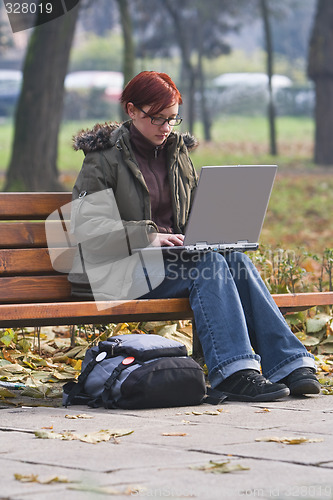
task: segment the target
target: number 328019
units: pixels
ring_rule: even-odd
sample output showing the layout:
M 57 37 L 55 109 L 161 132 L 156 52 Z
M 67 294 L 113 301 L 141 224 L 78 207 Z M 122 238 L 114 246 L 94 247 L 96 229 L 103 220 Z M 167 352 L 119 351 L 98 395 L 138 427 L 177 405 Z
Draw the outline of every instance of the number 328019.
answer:
M 32 3 L 24 2 L 21 3 L 17 2 L 6 2 L 5 4 L 6 12 L 9 14 L 31 14 L 40 13 L 51 14 L 53 6 L 50 2 L 46 3 L 40 2 L 30 2 Z

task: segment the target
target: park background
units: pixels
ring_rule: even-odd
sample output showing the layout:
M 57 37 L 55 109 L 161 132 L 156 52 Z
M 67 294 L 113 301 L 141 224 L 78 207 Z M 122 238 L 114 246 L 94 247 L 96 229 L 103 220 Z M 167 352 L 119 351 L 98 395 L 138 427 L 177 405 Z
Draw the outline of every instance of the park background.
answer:
M 250 253 L 271 292 L 316 291 L 333 290 L 333 140 L 333 1 L 325 0 L 204 0 L 93 0 L 80 0 L 72 10 L 48 23 L 13 33 L 4 5 L 0 4 L 0 187 L 6 191 L 70 191 L 82 164 L 83 154 L 72 149 L 72 136 L 81 129 L 91 128 L 97 122 L 124 120 L 118 101 L 123 85 L 140 70 L 154 70 L 168 73 L 180 89 L 184 99 L 181 130 L 194 133 L 201 144 L 191 157 L 198 172 L 202 165 L 277 164 L 279 168 L 260 240 L 259 251 Z M 185 324 L 164 324 L 126 324 L 103 327 L 78 326 L 76 353 L 68 350 L 67 339 L 50 348 L 55 335 L 66 337 L 66 331 L 48 331 L 38 338 L 39 350 L 57 356 L 64 354 L 66 369 L 55 370 L 56 378 L 76 376 L 88 345 L 110 334 L 140 330 L 168 335 L 183 340 L 190 348 L 189 327 Z M 319 358 L 333 353 L 333 319 L 331 310 L 293 314 L 288 318 L 293 330 L 318 357 L 326 372 L 330 372 L 333 361 L 330 357 Z M 25 334 L 9 329 L 0 338 L 2 345 L 14 351 L 5 358 L 20 360 L 23 352 L 36 367 L 39 362 L 29 350 L 36 340 L 35 333 Z M 53 393 L 40 372 L 33 372 L 40 394 Z M 22 374 L 15 374 L 13 381 L 22 379 Z
M 332 90 L 326 82 L 333 78 L 333 20 L 331 0 L 236 0 L 183 1 L 180 6 L 175 0 L 81 0 L 72 11 L 49 23 L 13 33 L 4 5 L 0 4 L 0 67 L 3 75 L 0 92 L 0 185 L 6 191 L 71 190 L 83 160 L 82 153 L 72 150 L 72 137 L 79 129 L 92 127 L 96 122 L 124 120 L 118 101 L 122 86 L 140 70 L 155 70 L 169 73 L 180 89 L 184 97 L 182 131 L 191 131 L 200 140 L 200 146 L 192 156 L 195 167 L 212 164 L 278 164 L 279 170 L 260 240 L 260 255 L 254 256 L 267 276 L 267 283 L 273 292 L 291 290 L 332 289 L 333 169 L 333 144 L 332 137 L 333 107 Z

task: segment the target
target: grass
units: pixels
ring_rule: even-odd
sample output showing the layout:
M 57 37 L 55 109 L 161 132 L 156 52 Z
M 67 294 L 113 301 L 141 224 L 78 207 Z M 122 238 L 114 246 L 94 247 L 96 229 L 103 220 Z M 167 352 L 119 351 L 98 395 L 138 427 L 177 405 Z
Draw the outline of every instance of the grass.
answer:
M 312 168 L 314 124 L 311 118 L 278 117 L 276 123 L 278 156 L 269 155 L 269 131 L 267 121 L 263 116 L 250 117 L 229 115 L 216 122 L 211 130 L 213 139 L 211 143 L 202 142 L 201 146 L 192 157 L 197 168 L 206 164 L 273 164 L 278 163 L 280 168 L 291 168 L 295 169 Z M 197 125 L 195 133 L 202 141 L 202 129 Z
M 13 127 L 12 120 L 7 119 L 3 119 L 0 123 L 0 171 L 5 171 L 9 163 L 12 145 L 13 135 Z
M 278 157 L 271 156 L 269 152 L 268 131 L 267 120 L 261 116 L 248 117 L 228 115 L 215 121 L 212 130 L 213 139 L 211 143 L 204 143 L 201 125 L 196 125 L 194 133 L 199 139 L 201 145 L 192 157 L 194 163 L 197 169 L 206 164 L 233 164 L 274 163 L 278 162 L 281 168 L 288 167 L 299 168 L 303 166 L 312 167 L 314 124 L 311 118 L 280 117 L 277 119 Z M 83 158 L 82 153 L 73 152 L 71 144 L 72 137 L 79 129 L 92 127 L 97 120 L 71 121 L 63 122 L 61 128 L 59 136 L 59 148 L 58 165 L 61 172 L 76 172 L 80 169 Z M 4 172 L 9 164 L 13 135 L 13 124 L 11 120 L 7 119 L 0 124 L 0 172 Z
M 304 247 L 309 251 L 322 253 L 325 248 L 332 248 L 333 221 L 332 217 L 333 209 L 333 172 L 292 175 L 282 173 L 278 175 L 273 190 L 261 236 L 261 242 L 275 246 L 282 246 L 286 248 Z
M 267 142 L 268 134 L 268 130 L 267 119 L 262 116 L 248 116 L 228 115 L 221 118 L 213 124 L 213 140 L 218 141 L 222 141 L 245 140 L 251 142 L 257 142 L 262 143 Z M 293 139 L 291 141 L 312 140 L 314 125 L 312 118 L 302 117 L 284 117 L 276 118 L 277 134 L 282 141 Z M 200 128 L 197 127 L 200 136 L 201 135 Z

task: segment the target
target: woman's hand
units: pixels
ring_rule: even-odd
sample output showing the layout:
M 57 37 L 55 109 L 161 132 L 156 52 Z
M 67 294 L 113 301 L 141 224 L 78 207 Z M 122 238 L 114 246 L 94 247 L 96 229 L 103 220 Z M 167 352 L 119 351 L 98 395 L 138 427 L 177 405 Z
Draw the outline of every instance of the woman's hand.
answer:
M 179 246 L 183 245 L 184 239 L 184 235 L 180 234 L 160 233 L 150 233 L 149 236 L 152 246 Z

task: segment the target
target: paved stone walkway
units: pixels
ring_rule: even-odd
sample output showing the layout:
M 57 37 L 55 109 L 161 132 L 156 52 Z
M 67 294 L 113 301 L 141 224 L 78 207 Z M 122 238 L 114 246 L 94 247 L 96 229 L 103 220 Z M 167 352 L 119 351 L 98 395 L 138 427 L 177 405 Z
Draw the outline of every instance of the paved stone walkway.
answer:
M 193 498 L 203 500 L 246 499 L 333 499 L 333 397 L 321 395 L 307 398 L 287 398 L 278 402 L 257 404 L 226 402 L 219 406 L 205 405 L 194 407 L 131 411 L 95 409 L 77 406 L 66 409 L 61 407 L 30 406 L 32 400 L 24 407 L 5 407 L 0 410 L 0 498 L 14 500 L 75 500 L 117 498 L 170 498 L 174 499 Z M 76 440 L 40 439 L 35 436 L 34 431 L 61 433 L 65 431 L 89 435 L 101 429 L 114 431 L 125 430 L 134 432 L 109 441 L 92 444 Z M 210 461 L 225 463 L 224 468 L 241 467 L 245 469 L 224 473 L 214 473 L 197 469 L 209 465 Z M 263 438 L 285 438 L 300 441 L 303 436 L 309 440 L 300 444 L 258 441 Z M 15 478 L 15 474 L 26 476 L 35 475 L 38 482 L 21 482 Z M 47 479 L 63 477 L 72 482 L 43 484 Z M 67 415 L 76 416 L 84 414 L 93 418 L 68 419 Z

